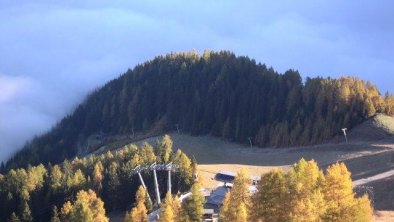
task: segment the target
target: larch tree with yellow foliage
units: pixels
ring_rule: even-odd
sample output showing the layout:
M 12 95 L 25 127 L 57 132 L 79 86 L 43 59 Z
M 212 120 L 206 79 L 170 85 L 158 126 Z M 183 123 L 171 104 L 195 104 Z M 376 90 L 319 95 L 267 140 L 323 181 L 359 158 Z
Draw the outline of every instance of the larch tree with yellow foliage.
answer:
M 156 151 L 157 161 L 161 163 L 168 163 L 170 159 L 172 152 L 173 143 L 169 135 L 165 134 L 160 141 L 157 141 L 156 146 Z
M 229 217 L 230 219 L 230 213 L 231 209 L 229 209 L 230 201 L 230 192 L 227 192 L 222 202 L 222 207 L 221 205 L 220 211 L 219 218 L 221 222 L 230 222 Z
M 160 207 L 159 220 L 157 221 L 162 222 L 174 222 L 174 216 L 173 203 L 173 199 L 170 193 L 168 191 L 164 200 L 161 204 Z
M 350 173 L 347 169 L 344 163 L 337 163 L 328 167 L 325 175 L 324 192 L 325 201 L 327 206 L 327 211 L 324 217 L 325 221 L 370 221 L 372 214 L 372 210 L 370 202 L 367 196 L 364 196 L 360 198 L 355 198 L 354 193 L 352 187 L 352 181 L 350 175 Z
M 223 212 L 220 212 L 220 217 L 224 219 L 224 221 L 236 221 L 241 220 L 248 215 L 247 209 L 249 208 L 250 204 L 250 196 L 249 187 L 251 182 L 247 172 L 242 168 L 237 174 L 234 180 L 233 187 L 228 197 L 228 201 L 225 199 L 222 206 Z M 242 203 L 245 207 L 245 210 L 237 210 Z
M 146 195 L 145 189 L 141 186 L 140 186 L 136 193 L 135 202 L 135 204 L 133 208 L 131 209 L 130 213 L 126 213 L 124 220 L 124 222 L 147 222 L 148 220 L 147 214 L 147 210 L 145 205 Z
M 252 203 L 251 205 L 252 209 L 250 215 L 252 221 L 286 221 L 287 217 L 288 210 L 286 206 L 287 204 L 287 191 L 286 180 L 284 172 L 275 168 L 274 170 L 262 175 L 260 180 L 257 185 L 257 190 L 260 191 L 256 193 L 252 197 Z
M 205 201 L 204 197 L 201 193 L 200 189 L 200 185 L 197 181 L 192 185 L 191 190 L 191 196 L 185 200 L 184 200 L 182 205 L 183 219 L 184 217 L 187 221 L 194 222 L 200 222 L 203 215 L 203 211 L 204 211 L 203 205 Z
M 104 204 L 102 200 L 98 197 L 97 197 L 95 192 L 91 190 L 86 191 L 82 190 L 78 192 L 77 197 L 74 203 L 66 202 L 63 206 L 61 210 L 62 221 L 85 222 L 108 222 L 109 220 L 105 214 Z
M 315 161 L 306 161 L 302 159 L 296 163 L 287 175 L 288 190 L 288 194 L 287 203 L 286 207 L 288 211 L 288 221 L 303 221 L 307 222 L 312 221 L 319 221 L 325 212 L 325 208 L 324 199 L 323 195 L 321 191 L 321 184 L 324 180 L 324 176 L 322 171 L 320 171 Z

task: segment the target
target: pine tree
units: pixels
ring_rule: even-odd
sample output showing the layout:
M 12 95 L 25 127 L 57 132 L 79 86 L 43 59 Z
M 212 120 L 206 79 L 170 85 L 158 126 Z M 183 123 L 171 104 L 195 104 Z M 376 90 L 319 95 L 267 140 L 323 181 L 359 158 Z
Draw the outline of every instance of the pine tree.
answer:
M 203 205 L 205 201 L 205 200 L 200 190 L 200 184 L 197 182 L 192 185 L 191 190 L 191 196 L 185 200 L 183 204 L 182 205 L 182 210 L 184 214 L 184 216 L 188 218 L 188 221 L 193 222 L 198 222 L 202 219 L 204 208 L 203 210 Z

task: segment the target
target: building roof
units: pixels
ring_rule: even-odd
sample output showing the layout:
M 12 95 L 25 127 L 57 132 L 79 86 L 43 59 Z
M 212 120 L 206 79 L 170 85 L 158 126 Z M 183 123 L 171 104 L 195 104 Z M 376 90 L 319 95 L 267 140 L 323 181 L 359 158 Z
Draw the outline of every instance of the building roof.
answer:
M 219 181 L 224 182 L 230 183 L 231 182 L 235 179 L 236 173 L 232 171 L 220 171 L 215 175 L 214 179 Z M 253 181 L 259 181 L 260 179 L 260 177 L 251 175 L 251 176 L 248 177 Z

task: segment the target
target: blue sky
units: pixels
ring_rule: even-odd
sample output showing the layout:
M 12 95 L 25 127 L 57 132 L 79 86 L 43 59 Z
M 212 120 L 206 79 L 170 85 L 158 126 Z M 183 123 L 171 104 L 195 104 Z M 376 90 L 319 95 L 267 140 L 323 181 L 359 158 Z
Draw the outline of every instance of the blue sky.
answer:
M 114 78 L 135 65 L 155 56 L 175 51 L 231 50 L 238 55 L 246 55 L 281 72 L 290 69 L 298 69 L 303 76 L 331 76 L 352 75 L 375 83 L 383 94 L 387 90 L 393 92 L 394 70 L 394 17 L 392 1 L 333 1 L 233 1 L 229 0 L 217 1 L 88 1 L 41 1 L 12 1 L 0 0 L 0 160 L 4 160 L 34 135 L 47 131 L 63 116 L 68 113 L 80 102 L 88 92 Z

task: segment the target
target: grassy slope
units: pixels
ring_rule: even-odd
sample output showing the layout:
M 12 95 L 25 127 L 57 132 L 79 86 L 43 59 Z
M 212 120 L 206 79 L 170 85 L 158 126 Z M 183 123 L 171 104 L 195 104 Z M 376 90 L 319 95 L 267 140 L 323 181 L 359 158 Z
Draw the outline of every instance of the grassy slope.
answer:
M 196 137 L 188 135 L 173 133 L 170 135 L 174 143 L 174 148 L 180 148 L 190 156 L 195 156 L 200 165 L 201 175 L 203 179 L 204 186 L 210 188 L 215 187 L 218 183 L 211 178 L 217 171 L 224 170 L 238 171 L 242 167 L 247 169 L 251 175 L 259 175 L 266 172 L 271 169 L 276 168 L 288 169 L 292 164 L 301 158 L 309 159 L 314 159 L 320 166 L 324 168 L 328 165 L 337 161 L 344 161 L 347 165 L 352 174 L 353 179 L 358 179 L 384 172 L 390 169 L 394 169 L 394 138 L 392 133 L 394 132 L 394 118 L 381 115 L 377 116 L 354 128 L 349 134 L 349 144 L 335 142 L 327 144 L 303 147 L 287 148 L 269 148 L 265 149 L 257 148 L 251 148 L 247 146 L 224 141 L 220 139 L 207 136 Z M 376 195 L 375 200 L 375 208 L 382 210 L 394 210 L 393 194 L 394 186 L 389 185 L 394 183 L 394 177 L 368 184 L 374 186 Z M 393 212 L 379 212 L 376 216 L 376 221 L 393 221 Z M 145 141 L 154 144 L 159 137 L 151 137 L 143 140 L 136 141 L 135 144 L 140 145 Z

